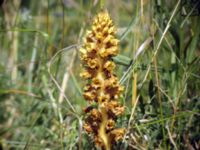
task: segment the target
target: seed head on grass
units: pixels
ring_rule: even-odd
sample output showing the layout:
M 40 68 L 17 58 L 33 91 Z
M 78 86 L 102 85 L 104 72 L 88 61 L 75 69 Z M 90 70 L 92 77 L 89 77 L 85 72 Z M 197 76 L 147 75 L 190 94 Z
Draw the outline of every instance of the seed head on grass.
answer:
M 116 30 L 110 17 L 107 11 L 102 11 L 94 18 L 91 30 L 86 32 L 86 35 L 84 39 L 84 45 L 80 48 L 81 58 L 84 70 L 81 74 L 82 77 L 87 80 L 87 84 L 84 88 L 83 97 L 89 102 L 89 106 L 85 110 L 86 115 L 85 119 L 84 128 L 87 133 L 94 135 L 94 141 L 97 146 L 107 150 L 111 148 L 111 145 L 122 138 L 126 130 L 122 128 L 116 128 L 116 122 L 117 116 L 121 115 L 124 111 L 124 107 L 120 105 L 118 101 L 122 91 L 123 91 L 123 87 L 119 85 L 118 79 L 113 72 L 115 65 L 111 58 L 117 55 L 119 50 L 118 47 L 119 40 L 115 36 Z M 97 107 L 93 107 L 94 103 Z

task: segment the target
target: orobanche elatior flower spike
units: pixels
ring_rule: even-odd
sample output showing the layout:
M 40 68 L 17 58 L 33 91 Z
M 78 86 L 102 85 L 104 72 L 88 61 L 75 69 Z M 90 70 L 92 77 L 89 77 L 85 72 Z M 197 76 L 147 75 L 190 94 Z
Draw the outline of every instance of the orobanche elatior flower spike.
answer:
M 84 110 L 86 114 L 85 121 L 83 126 L 86 132 L 94 136 L 94 141 L 97 146 L 103 149 L 110 150 L 113 143 L 114 143 L 121 139 L 125 133 L 125 129 L 121 128 L 116 128 L 116 118 L 124 112 L 124 107 L 120 105 L 118 101 L 122 91 L 123 91 L 123 87 L 119 85 L 118 79 L 113 72 L 115 65 L 111 58 L 118 54 L 118 45 L 119 41 L 115 37 L 116 30 L 110 17 L 107 11 L 102 11 L 94 18 L 91 30 L 86 32 L 86 34 L 82 48 L 80 48 L 81 58 L 84 70 L 81 74 L 81 76 L 88 81 L 87 85 L 84 87 L 84 91 L 83 95 L 85 99 L 89 102 L 89 106 Z

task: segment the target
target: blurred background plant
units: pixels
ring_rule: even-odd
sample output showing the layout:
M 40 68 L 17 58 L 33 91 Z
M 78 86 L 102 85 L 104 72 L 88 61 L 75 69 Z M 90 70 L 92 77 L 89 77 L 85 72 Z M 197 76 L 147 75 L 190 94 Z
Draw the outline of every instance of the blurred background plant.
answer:
M 126 107 L 126 113 L 118 121 L 118 125 L 126 128 L 128 132 L 122 141 L 114 145 L 114 149 L 136 149 L 140 150 L 149 149 L 176 149 L 196 150 L 200 148 L 200 56 L 200 18 L 198 14 L 192 15 L 194 11 L 198 10 L 199 2 L 195 1 L 194 5 L 190 6 L 189 12 L 183 13 L 183 1 L 161 0 L 111 0 L 107 1 L 91 0 L 46 0 L 42 1 L 26 0 L 3 0 L 0 4 L 0 100 L 0 149 L 29 149 L 33 150 L 44 149 L 96 149 L 93 143 L 82 128 L 83 109 L 87 104 L 82 96 L 82 88 L 85 83 L 79 78 L 80 68 L 80 63 L 77 50 L 82 43 L 82 38 L 91 24 L 93 16 L 101 10 L 102 5 L 107 9 L 118 28 L 117 36 L 120 40 L 120 55 L 113 59 L 118 64 L 116 71 L 121 83 L 125 86 L 125 92 L 121 101 Z

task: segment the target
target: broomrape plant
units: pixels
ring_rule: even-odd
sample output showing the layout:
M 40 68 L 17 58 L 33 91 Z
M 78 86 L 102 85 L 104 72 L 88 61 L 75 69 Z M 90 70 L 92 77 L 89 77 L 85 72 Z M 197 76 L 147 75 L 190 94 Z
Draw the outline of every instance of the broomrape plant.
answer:
M 116 30 L 110 17 L 107 11 L 102 11 L 94 18 L 91 30 L 86 32 L 86 34 L 82 48 L 80 48 L 81 58 L 84 70 L 81 74 L 81 78 L 82 77 L 88 81 L 84 89 L 83 97 L 89 102 L 89 106 L 84 110 L 86 114 L 85 117 L 85 121 L 83 126 L 85 130 L 88 134 L 93 135 L 96 146 L 107 150 L 111 149 L 112 144 L 120 140 L 123 136 L 126 130 L 122 128 L 116 128 L 116 120 L 119 115 L 123 114 L 124 110 L 124 106 L 121 106 L 118 100 L 123 90 L 123 87 L 119 85 L 118 79 L 113 72 L 115 65 L 111 58 L 117 55 L 119 50 L 118 47 L 119 40 L 115 36 Z

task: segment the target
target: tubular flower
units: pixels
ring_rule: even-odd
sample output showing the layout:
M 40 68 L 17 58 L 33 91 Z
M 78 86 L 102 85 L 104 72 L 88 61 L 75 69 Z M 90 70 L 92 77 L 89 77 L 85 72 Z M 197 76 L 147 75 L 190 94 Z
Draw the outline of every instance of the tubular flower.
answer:
M 118 54 L 118 45 L 119 41 L 115 37 L 116 30 L 109 15 L 106 11 L 102 11 L 94 19 L 91 31 L 87 31 L 84 40 L 84 45 L 80 48 L 81 58 L 83 64 L 84 70 L 81 74 L 81 77 L 87 79 L 88 83 L 85 87 L 83 95 L 85 99 L 89 102 L 90 106 L 85 109 L 86 116 L 85 118 L 85 122 L 83 126 L 86 132 L 94 136 L 94 141 L 97 146 L 107 150 L 111 149 L 111 145 L 121 139 L 125 133 L 125 129 L 115 127 L 116 123 L 117 116 L 121 115 L 124 111 L 124 107 L 117 101 L 119 98 L 123 89 L 119 84 L 118 78 L 114 75 L 113 71 L 115 67 L 115 63 L 110 59 Z M 91 106 L 95 103 L 95 107 Z

